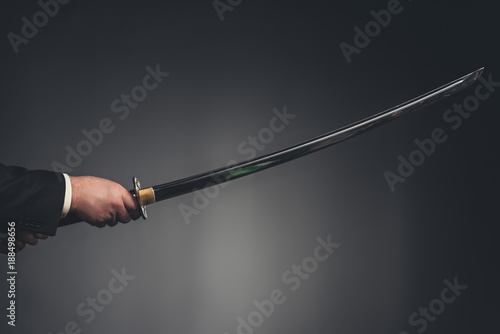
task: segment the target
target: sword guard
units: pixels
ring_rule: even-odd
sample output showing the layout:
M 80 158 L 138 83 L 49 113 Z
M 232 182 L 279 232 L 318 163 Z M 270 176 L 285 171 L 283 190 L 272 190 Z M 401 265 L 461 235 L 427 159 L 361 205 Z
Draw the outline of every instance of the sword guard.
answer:
M 148 218 L 146 209 L 145 205 L 142 205 L 142 204 L 139 192 L 142 188 L 140 182 L 137 177 L 133 177 L 133 181 L 134 189 L 132 194 L 136 200 L 139 205 L 141 209 L 141 214 L 144 220 Z

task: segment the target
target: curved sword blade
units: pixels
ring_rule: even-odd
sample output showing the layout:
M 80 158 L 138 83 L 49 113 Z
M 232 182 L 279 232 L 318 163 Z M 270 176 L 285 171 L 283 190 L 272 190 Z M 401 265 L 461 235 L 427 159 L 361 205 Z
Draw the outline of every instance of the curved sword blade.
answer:
M 140 190 L 136 194 L 142 208 L 146 205 L 219 184 L 258 172 L 284 163 L 328 147 L 375 128 L 397 118 L 425 107 L 457 92 L 475 83 L 485 68 L 481 68 L 473 72 L 420 96 L 394 107 L 333 131 L 282 150 L 235 165 L 218 169 L 186 178 Z

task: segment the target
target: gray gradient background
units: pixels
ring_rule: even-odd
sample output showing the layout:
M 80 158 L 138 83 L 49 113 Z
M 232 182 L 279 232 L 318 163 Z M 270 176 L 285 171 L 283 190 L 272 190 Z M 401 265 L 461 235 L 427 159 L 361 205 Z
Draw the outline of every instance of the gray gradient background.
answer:
M 498 332 L 500 312 L 498 225 L 498 131 L 500 91 L 494 94 L 455 132 L 441 120 L 444 111 L 473 92 L 472 88 L 405 118 L 321 152 L 233 182 L 187 226 L 178 210 L 180 203 L 192 204 L 193 195 L 186 195 L 149 207 L 150 219 L 101 230 L 82 224 L 59 229 L 56 236 L 18 254 L 18 313 L 16 333 L 60 333 L 67 321 L 76 320 L 84 333 L 236 333 L 236 316 L 246 317 L 255 309 L 251 301 L 268 299 L 270 291 L 280 287 L 288 298 L 254 333 L 396 333 L 410 329 L 407 316 L 439 296 L 445 279 L 457 279 L 470 287 L 427 328 L 426 333 Z M 339 48 L 340 41 L 352 43 L 354 28 L 372 19 L 368 12 L 386 8 L 387 1 L 331 3 L 327 1 L 244 1 L 221 23 L 209 0 L 184 2 L 72 1 L 16 55 L 5 36 L 10 31 L 19 33 L 22 16 L 30 16 L 39 9 L 35 1 L 3 1 L 1 15 L 1 162 L 46 170 L 54 160 L 64 162 L 66 144 L 74 147 L 83 137 L 81 130 L 95 128 L 102 117 L 110 117 L 117 126 L 72 174 L 106 177 L 130 188 L 132 175 L 140 178 L 144 186 L 162 183 L 221 166 L 231 159 L 243 160 L 236 146 L 268 124 L 274 107 L 298 115 L 261 153 L 267 153 L 323 133 L 402 102 L 483 66 L 500 82 L 498 43 L 498 9 L 489 1 L 461 2 L 403 1 L 404 10 L 348 65 Z M 433 128 L 444 127 L 449 139 L 392 194 L 382 175 L 387 170 L 395 171 L 399 154 L 407 156 L 415 147 L 412 140 L 427 138 Z M 123 122 L 110 111 L 110 102 L 142 82 L 145 66 L 158 64 L 172 74 Z M 317 238 L 329 235 L 342 246 L 293 292 L 280 280 L 283 272 L 312 254 Z M 75 312 L 76 306 L 108 285 L 112 269 L 124 268 L 136 278 L 88 325 Z M 7 286 L 2 279 L 0 294 L 5 301 Z M 8 329 L 2 312 L 0 329 Z

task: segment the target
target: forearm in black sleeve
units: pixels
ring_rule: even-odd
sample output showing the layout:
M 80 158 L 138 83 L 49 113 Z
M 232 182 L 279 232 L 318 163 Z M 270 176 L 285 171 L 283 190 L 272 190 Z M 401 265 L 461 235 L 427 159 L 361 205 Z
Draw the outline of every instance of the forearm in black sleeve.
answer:
M 64 202 L 65 190 L 65 181 L 63 175 L 55 172 L 40 170 L 29 170 L 19 167 L 10 167 L 0 164 L 0 224 L 2 228 L 12 221 L 16 222 L 16 226 L 21 229 L 53 236 L 56 232 Z

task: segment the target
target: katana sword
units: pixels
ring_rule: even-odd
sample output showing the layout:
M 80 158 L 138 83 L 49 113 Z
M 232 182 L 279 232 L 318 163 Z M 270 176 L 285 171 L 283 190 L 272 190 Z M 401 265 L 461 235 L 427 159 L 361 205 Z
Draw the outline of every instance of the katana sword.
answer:
M 137 201 L 142 211 L 143 218 L 147 219 L 146 206 L 161 201 L 240 178 L 287 162 L 320 150 L 338 143 L 387 123 L 397 118 L 425 107 L 457 92 L 475 83 L 480 76 L 484 68 L 481 68 L 462 77 L 422 95 L 396 106 L 346 126 L 273 153 L 231 166 L 225 167 L 167 183 L 142 189 L 139 181 L 135 176 L 133 179 L 134 189 L 130 191 Z M 62 221 L 59 226 L 69 225 L 75 222 L 70 219 L 66 221 Z

